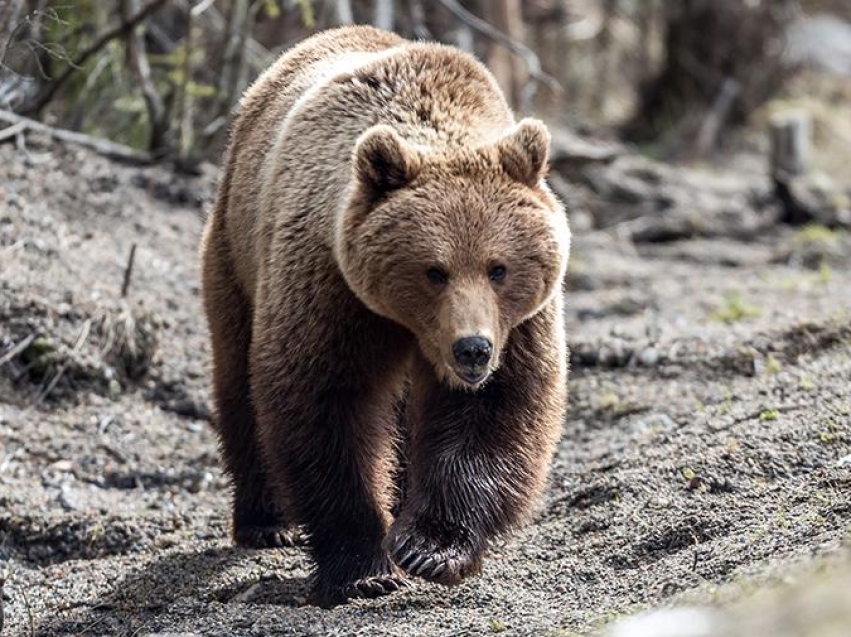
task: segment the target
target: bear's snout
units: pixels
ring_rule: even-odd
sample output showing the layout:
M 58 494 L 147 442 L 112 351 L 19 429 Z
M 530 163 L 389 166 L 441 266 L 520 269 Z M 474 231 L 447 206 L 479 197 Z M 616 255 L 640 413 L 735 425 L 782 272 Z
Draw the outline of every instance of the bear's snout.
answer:
M 488 339 L 481 336 L 459 338 L 452 347 L 454 357 L 457 364 L 456 371 L 461 378 L 470 383 L 476 383 L 484 379 L 488 372 L 488 366 L 491 360 L 493 352 L 493 343 Z

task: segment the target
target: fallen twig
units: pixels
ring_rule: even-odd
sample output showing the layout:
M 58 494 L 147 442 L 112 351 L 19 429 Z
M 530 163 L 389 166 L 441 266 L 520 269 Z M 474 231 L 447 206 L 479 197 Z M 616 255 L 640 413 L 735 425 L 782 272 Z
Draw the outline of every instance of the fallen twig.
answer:
M 785 413 L 806 408 L 807 405 L 800 403 L 796 404 L 792 404 L 782 405 L 768 409 L 762 408 L 749 412 L 741 416 L 735 417 L 732 424 L 739 424 L 746 421 L 758 419 L 767 411 L 772 411 L 778 413 Z
M 79 352 L 88 338 L 92 324 L 92 319 L 87 319 L 83 326 L 76 342 L 68 358 L 37 398 L 36 403 L 41 404 L 48 397 L 64 374 L 70 364 L 71 361 Z
M 0 143 L 12 137 L 16 137 L 23 132 L 27 128 L 26 123 L 22 122 L 17 123 L 12 125 L 1 130 L 0 131 Z
M 151 164 L 154 160 L 150 154 L 107 140 L 94 137 L 78 132 L 52 127 L 32 119 L 4 110 L 0 109 L 0 121 L 15 125 L 22 124 L 24 129 L 36 131 L 63 142 L 80 146 L 91 150 L 108 158 L 139 165 Z M 0 135 L 8 129 L 0 130 Z M 23 130 L 15 132 L 18 136 Z
M 35 623 L 31 605 L 26 590 L 23 586 L 20 590 L 22 597 L 24 601 L 29 623 L 29 633 L 31 637 L 34 637 L 35 633 Z
M 123 282 L 121 290 L 121 294 L 122 298 L 126 297 L 128 292 L 131 280 L 135 259 L 137 244 L 133 243 L 130 250 L 127 263 L 124 272 Z
M 9 362 L 28 347 L 34 341 L 37 336 L 37 332 L 33 332 L 15 345 L 0 358 L 0 367 Z

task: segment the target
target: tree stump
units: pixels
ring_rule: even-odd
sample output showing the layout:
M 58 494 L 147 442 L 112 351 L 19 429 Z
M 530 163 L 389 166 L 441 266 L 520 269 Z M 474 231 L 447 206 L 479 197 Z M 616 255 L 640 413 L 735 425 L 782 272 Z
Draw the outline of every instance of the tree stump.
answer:
M 804 174 L 807 169 L 810 141 L 810 117 L 805 111 L 791 111 L 774 116 L 770 122 L 770 166 L 772 179 L 787 179 Z
M 796 195 L 795 180 L 807 174 L 808 166 L 811 128 L 809 115 L 802 111 L 791 111 L 774 116 L 770 122 L 770 173 L 773 184 L 775 196 L 782 206 L 781 222 L 797 225 L 810 222 L 815 218 L 815 211 L 806 199 Z

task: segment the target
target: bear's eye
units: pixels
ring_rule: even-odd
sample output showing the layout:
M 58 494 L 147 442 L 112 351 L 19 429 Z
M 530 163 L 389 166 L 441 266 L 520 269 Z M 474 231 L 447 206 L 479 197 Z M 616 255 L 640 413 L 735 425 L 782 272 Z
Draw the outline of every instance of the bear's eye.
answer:
M 504 280 L 507 273 L 506 267 L 502 265 L 495 265 L 489 272 L 489 279 L 494 282 L 500 282 Z
M 426 273 L 428 280 L 432 283 L 436 285 L 441 284 L 445 284 L 448 279 L 448 275 L 441 268 L 433 267 L 428 269 Z

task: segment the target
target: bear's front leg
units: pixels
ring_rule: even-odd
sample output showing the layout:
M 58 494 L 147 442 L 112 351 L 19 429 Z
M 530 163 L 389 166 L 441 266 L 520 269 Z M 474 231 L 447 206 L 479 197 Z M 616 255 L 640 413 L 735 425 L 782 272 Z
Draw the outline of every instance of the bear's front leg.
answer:
M 313 602 L 328 607 L 356 597 L 379 597 L 409 585 L 404 572 L 394 565 L 382 543 L 390 522 L 396 420 L 394 406 L 404 374 L 404 360 L 387 352 L 384 346 L 400 353 L 403 348 L 394 339 L 394 329 L 371 324 L 376 319 L 362 316 L 339 303 L 336 310 L 350 319 L 338 326 L 295 314 L 284 319 L 261 313 L 252 346 L 252 397 L 257 415 L 259 437 L 270 483 L 281 504 L 305 530 L 316 567 Z M 303 304 L 313 316 L 323 316 L 322 311 Z M 376 338 L 364 337 L 380 329 Z
M 408 496 L 388 535 L 387 546 L 395 563 L 412 575 L 447 585 L 459 584 L 466 576 L 477 573 L 490 539 L 522 521 L 534 507 L 546 479 L 548 465 L 562 429 L 566 399 L 566 358 L 560 300 L 555 300 L 540 313 L 513 330 L 500 367 L 484 387 L 475 392 L 454 389 L 438 381 L 430 365 L 423 359 L 416 361 L 411 398 Z

